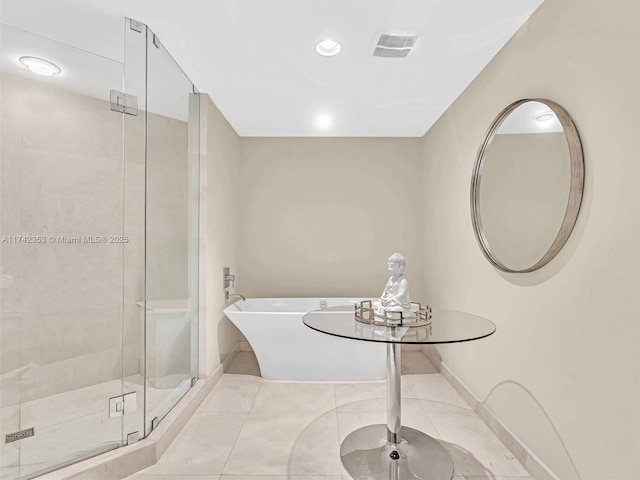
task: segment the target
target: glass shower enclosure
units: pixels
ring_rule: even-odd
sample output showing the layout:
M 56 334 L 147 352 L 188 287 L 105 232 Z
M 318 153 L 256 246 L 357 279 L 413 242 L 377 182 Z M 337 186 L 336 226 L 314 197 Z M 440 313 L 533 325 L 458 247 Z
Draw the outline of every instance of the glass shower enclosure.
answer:
M 197 379 L 199 102 L 196 89 L 148 26 L 126 18 L 124 58 L 111 59 L 6 25 L 0 25 L 1 70 L 0 75 L 0 277 L 0 479 L 27 479 L 138 440 L 148 435 Z M 60 74 L 40 76 L 28 68 L 27 56 L 45 59 L 60 67 Z

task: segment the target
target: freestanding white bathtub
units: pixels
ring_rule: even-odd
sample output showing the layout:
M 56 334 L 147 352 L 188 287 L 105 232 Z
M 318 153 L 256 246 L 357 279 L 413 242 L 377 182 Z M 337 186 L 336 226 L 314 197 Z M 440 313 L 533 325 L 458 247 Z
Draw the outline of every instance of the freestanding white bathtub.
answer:
M 386 344 L 353 340 L 332 336 L 315 331 L 303 324 L 302 317 L 310 311 L 325 307 L 353 304 L 360 300 L 353 298 L 251 298 L 239 301 L 225 308 L 224 313 L 244 335 L 252 347 L 258 361 L 263 378 L 281 380 L 333 381 L 361 380 L 378 380 L 386 378 Z

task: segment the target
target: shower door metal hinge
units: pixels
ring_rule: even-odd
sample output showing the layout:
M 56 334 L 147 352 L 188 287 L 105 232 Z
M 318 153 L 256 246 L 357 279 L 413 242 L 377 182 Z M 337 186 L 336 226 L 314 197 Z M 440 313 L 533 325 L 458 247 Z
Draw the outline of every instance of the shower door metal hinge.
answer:
M 139 441 L 140 437 L 139 432 L 137 431 L 130 433 L 127 436 L 127 445 L 130 445 Z
M 135 412 L 137 408 L 136 397 L 136 392 L 132 392 L 130 393 L 110 398 L 109 401 L 109 418 L 114 418 L 122 416 L 129 413 Z
M 138 116 L 138 109 L 137 96 L 130 94 L 126 94 L 122 92 L 115 90 L 110 90 L 110 106 L 111 110 L 118 112 L 124 113 L 129 115 Z
M 35 436 L 35 432 L 33 427 L 26 429 L 16 432 L 5 435 L 5 443 L 11 443 L 26 438 Z
M 162 45 L 159 39 L 155 33 L 153 35 L 153 43 L 156 48 L 161 48 L 162 46 Z
M 191 380 L 191 387 L 194 387 L 196 385 L 197 379 L 198 378 L 194 377 Z
M 151 423 L 151 429 L 154 430 L 156 429 L 159 424 L 159 419 L 158 417 L 154 417 Z

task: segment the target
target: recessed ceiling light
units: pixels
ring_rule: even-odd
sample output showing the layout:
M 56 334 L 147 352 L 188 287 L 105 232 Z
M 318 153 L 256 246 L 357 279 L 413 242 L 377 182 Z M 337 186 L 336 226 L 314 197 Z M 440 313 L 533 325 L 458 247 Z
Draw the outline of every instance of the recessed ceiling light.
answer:
M 339 53 L 341 49 L 341 45 L 337 42 L 331 39 L 327 39 L 322 41 L 317 44 L 316 49 L 317 53 L 323 56 L 333 56 Z
M 330 116 L 326 114 L 322 114 L 317 117 L 316 122 L 317 127 L 324 129 L 329 128 L 332 124 L 332 120 Z
M 547 122 L 555 118 L 555 113 L 551 111 L 545 111 L 535 115 L 534 118 L 536 121 L 542 123 Z
M 36 57 L 28 56 L 24 56 L 19 58 L 19 62 L 26 67 L 31 71 L 36 74 L 44 76 L 52 76 L 61 73 L 61 69 L 56 65 L 46 60 Z

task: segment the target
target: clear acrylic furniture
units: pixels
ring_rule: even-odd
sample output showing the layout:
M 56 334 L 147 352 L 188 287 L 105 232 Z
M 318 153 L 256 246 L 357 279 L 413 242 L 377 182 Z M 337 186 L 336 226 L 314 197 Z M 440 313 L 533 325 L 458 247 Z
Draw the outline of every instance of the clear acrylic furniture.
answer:
M 436 440 L 423 432 L 407 427 L 401 427 L 401 344 L 436 344 L 466 342 L 483 338 L 493 334 L 497 328 L 492 322 L 482 317 L 457 311 L 432 309 L 431 324 L 416 327 L 373 325 L 354 320 L 354 304 L 317 310 L 303 316 L 304 324 L 319 332 L 330 335 L 364 341 L 387 343 L 387 424 L 370 425 L 360 428 L 349 434 L 341 444 L 340 454 L 342 463 L 347 472 L 356 480 L 415 480 L 419 479 L 440 480 L 450 480 L 453 475 L 453 462 L 447 450 Z

